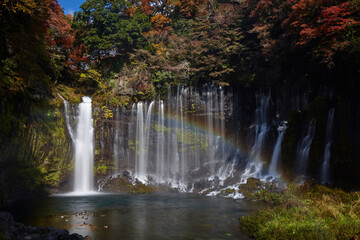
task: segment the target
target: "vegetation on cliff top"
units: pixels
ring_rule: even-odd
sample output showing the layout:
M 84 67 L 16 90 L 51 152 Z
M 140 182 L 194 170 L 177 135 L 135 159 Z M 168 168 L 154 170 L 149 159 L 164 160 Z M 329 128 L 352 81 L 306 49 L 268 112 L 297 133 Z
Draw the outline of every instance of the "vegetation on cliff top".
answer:
M 266 86 L 289 82 L 295 86 L 300 84 L 315 82 L 339 87 L 340 91 L 355 91 L 352 87 L 357 86 L 358 65 L 360 18 L 359 12 L 360 6 L 359 1 L 317 1 L 301 0 L 289 1 L 267 0 L 226 1 L 204 0 L 184 1 L 130 0 L 102 1 L 87 0 L 81 5 L 80 10 L 73 16 L 65 16 L 57 0 L 5 0 L 0 6 L 0 79 L 0 96 L 7 98 L 11 95 L 23 95 L 36 101 L 51 96 L 52 86 L 61 83 L 69 85 L 84 94 L 99 96 L 99 101 L 104 101 L 110 104 L 121 104 L 125 101 L 115 101 L 120 95 L 133 95 L 137 100 L 163 93 L 169 84 L 193 84 L 211 81 L 247 86 L 252 85 Z M 339 76 L 345 77 L 346 81 L 336 81 Z

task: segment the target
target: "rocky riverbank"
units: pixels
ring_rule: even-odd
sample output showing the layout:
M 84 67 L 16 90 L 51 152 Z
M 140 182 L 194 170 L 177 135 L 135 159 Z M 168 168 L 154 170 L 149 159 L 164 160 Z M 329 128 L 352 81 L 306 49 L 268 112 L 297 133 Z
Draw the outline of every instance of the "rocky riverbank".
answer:
M 52 227 L 47 228 L 45 227 L 36 227 L 25 225 L 21 223 L 15 222 L 13 216 L 8 212 L 2 211 L 0 214 L 0 239 L 13 240 L 73 240 L 90 240 L 90 237 L 84 237 L 80 235 L 75 233 L 71 234 L 66 230 L 56 229 Z

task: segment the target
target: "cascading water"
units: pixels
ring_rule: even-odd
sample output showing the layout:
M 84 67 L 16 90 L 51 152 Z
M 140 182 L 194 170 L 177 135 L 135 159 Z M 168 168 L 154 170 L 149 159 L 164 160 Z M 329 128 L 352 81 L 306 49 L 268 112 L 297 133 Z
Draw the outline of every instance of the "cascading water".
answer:
M 267 134 L 269 130 L 269 112 L 270 100 L 271 100 L 269 95 L 261 95 L 257 97 L 257 107 L 255 113 L 255 123 L 252 127 L 254 130 L 254 142 L 251 149 L 250 154 L 249 160 L 245 171 L 242 176 L 242 182 L 245 182 L 249 177 L 253 177 L 260 178 L 262 173 L 263 165 L 261 159 L 261 155 Z
M 160 100 L 158 104 L 158 115 L 157 130 L 158 134 L 157 139 L 157 149 L 156 160 L 157 158 L 156 167 L 156 174 L 160 179 L 165 177 L 165 155 L 164 157 L 165 152 L 164 150 L 165 138 L 164 113 L 164 105 L 163 101 Z
M 256 110 L 251 119 L 253 128 L 247 129 L 242 138 L 247 135 L 252 136 L 249 142 L 244 143 L 226 135 L 240 134 L 238 127 L 234 132 L 227 132 L 233 125 L 229 120 L 233 113 L 233 94 L 231 89 L 213 85 L 209 85 L 201 89 L 181 86 L 174 88 L 169 87 L 167 98 L 163 100 L 158 99 L 151 102 L 139 102 L 130 109 L 118 109 L 116 114 L 115 121 L 112 125 L 115 129 L 113 137 L 114 159 L 114 165 L 120 167 L 119 174 L 125 169 L 125 158 L 127 158 L 127 170 L 133 171 L 133 176 L 144 183 L 160 183 L 181 191 L 202 192 L 212 196 L 229 187 L 233 187 L 250 177 L 262 177 L 263 160 L 262 156 L 265 151 L 265 141 L 272 126 L 269 112 L 270 104 L 270 96 L 261 94 L 256 97 Z M 245 146 L 250 146 L 248 155 Z M 119 130 L 119 118 L 122 119 Z M 128 154 L 119 154 L 123 151 Z M 274 147 L 279 151 L 279 147 Z
M 85 194 L 93 191 L 93 187 L 94 181 L 93 182 L 94 150 L 94 144 L 92 110 L 91 98 L 87 97 L 82 97 L 83 102 L 79 106 L 79 114 L 78 118 L 76 138 L 75 157 L 75 165 L 74 188 L 74 192 L 80 194 Z
M 69 106 L 68 102 L 59 95 L 63 99 L 64 103 L 66 120 L 67 128 L 75 146 L 75 160 L 74 183 L 74 195 L 83 195 L 88 194 L 92 192 L 94 187 L 93 173 L 94 159 L 94 134 L 92 114 L 92 107 L 91 98 L 87 97 L 82 98 L 83 102 L 79 104 L 77 120 L 77 130 L 75 135 L 71 125 L 71 119 L 69 110 Z
M 331 153 L 332 135 L 333 127 L 333 123 L 335 110 L 333 107 L 329 112 L 327 121 L 327 125 L 325 139 L 324 155 L 321 174 L 321 179 L 322 183 L 329 183 L 330 159 Z
M 306 175 L 307 166 L 308 162 L 309 155 L 312 142 L 315 132 L 315 121 L 311 120 L 309 124 L 307 125 L 305 134 L 299 142 L 298 145 L 296 153 L 297 157 L 298 167 L 298 174 L 301 175 Z
M 142 182 L 147 182 L 150 178 L 158 182 L 170 184 L 172 187 L 186 190 L 190 175 L 202 175 L 195 172 L 202 171 L 208 182 L 218 178 L 223 180 L 230 176 L 234 168 L 235 157 L 231 157 L 232 161 L 227 161 L 236 151 L 231 147 L 227 147 L 223 138 L 225 134 L 225 102 L 227 102 L 227 110 L 231 109 L 231 99 L 225 96 L 223 89 L 210 86 L 201 93 L 190 88 L 178 86 L 174 96 L 170 87 L 166 102 L 162 100 L 152 101 L 149 105 L 145 102 L 139 102 L 131 108 L 131 112 L 124 109 L 116 111 L 113 140 L 114 158 L 114 165 L 118 167 L 125 157 L 119 149 L 127 147 L 128 161 L 132 161 L 130 156 L 134 156 L 134 176 Z M 129 125 L 125 128 L 119 126 L 119 119 L 123 117 L 127 118 L 122 122 Z M 203 125 L 203 128 L 195 127 L 197 125 Z M 131 162 L 126 165 L 131 167 Z M 218 133 L 214 134 L 215 129 Z M 127 139 L 122 141 L 119 139 Z
M 76 141 L 74 132 L 71 126 L 70 113 L 70 107 L 68 102 L 58 93 L 58 96 L 63 100 L 64 106 L 64 110 L 66 121 L 67 128 L 71 139 L 74 145 Z
M 277 177 L 279 176 L 278 169 L 281 156 L 281 146 L 284 136 L 287 127 L 287 123 L 288 122 L 284 121 L 280 123 L 277 129 L 278 131 L 278 136 L 274 149 L 272 156 L 271 163 L 269 169 L 269 175 L 274 176 L 272 177 Z
M 120 158 L 119 154 L 120 144 L 120 112 L 118 107 L 116 110 L 115 124 L 115 128 L 114 145 L 114 152 L 115 170 L 115 174 L 118 174 L 119 172 L 119 164 Z

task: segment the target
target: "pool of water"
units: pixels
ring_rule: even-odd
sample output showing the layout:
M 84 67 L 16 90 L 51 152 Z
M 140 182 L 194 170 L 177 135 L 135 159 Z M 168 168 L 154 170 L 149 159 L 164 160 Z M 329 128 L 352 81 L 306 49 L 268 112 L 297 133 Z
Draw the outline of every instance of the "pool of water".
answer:
M 246 215 L 260 206 L 243 200 L 226 199 L 214 197 L 206 197 L 194 194 L 154 194 L 140 195 L 118 194 L 102 194 L 89 196 L 52 196 L 41 199 L 19 202 L 13 205 L 10 210 L 13 214 L 16 221 L 35 226 L 53 227 L 69 230 L 70 233 L 77 233 L 90 236 L 94 239 L 104 240 L 132 239 L 152 239 L 156 240 L 167 239 L 175 240 L 180 239 L 250 239 L 239 230 L 239 217 Z

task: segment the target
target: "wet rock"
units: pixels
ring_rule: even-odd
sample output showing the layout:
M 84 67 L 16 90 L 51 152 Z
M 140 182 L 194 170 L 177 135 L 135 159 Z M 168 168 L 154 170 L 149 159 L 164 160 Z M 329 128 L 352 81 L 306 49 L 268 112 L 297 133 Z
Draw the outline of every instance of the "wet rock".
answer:
M 10 239 L 13 238 L 14 234 L 13 233 L 14 219 L 12 215 L 8 212 L 0 212 L 0 227 L 1 231 L 6 239 Z
M 67 240 L 83 240 L 84 239 L 81 235 L 74 233 L 75 234 L 71 234 Z
M 52 227 L 47 228 L 43 227 L 34 227 L 22 224 L 22 223 L 15 222 L 13 217 L 10 213 L 6 212 L 0 212 L 0 231 L 5 239 L 9 239 L 30 240 L 34 239 L 39 240 L 82 240 L 84 239 L 81 235 L 77 234 L 72 234 L 70 236 L 67 230 L 56 229 Z
M 13 216 L 8 212 L 3 211 L 1 212 L 0 213 L 0 222 L 14 223 L 15 222 Z
M 49 240 L 61 240 L 59 239 L 64 240 L 69 239 L 69 232 L 66 230 L 55 229 L 51 230 L 47 236 Z

